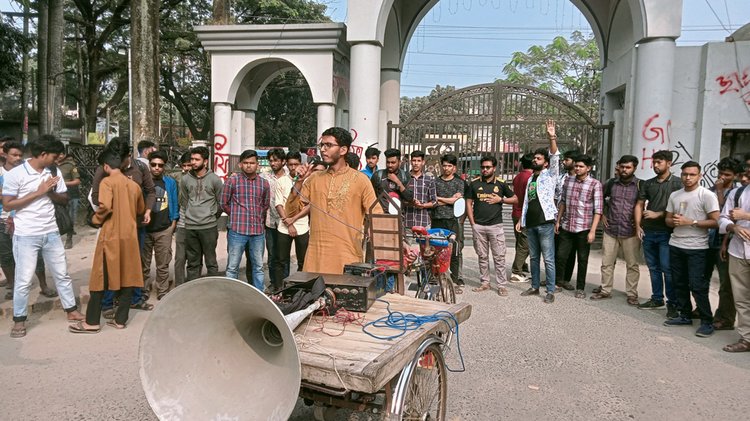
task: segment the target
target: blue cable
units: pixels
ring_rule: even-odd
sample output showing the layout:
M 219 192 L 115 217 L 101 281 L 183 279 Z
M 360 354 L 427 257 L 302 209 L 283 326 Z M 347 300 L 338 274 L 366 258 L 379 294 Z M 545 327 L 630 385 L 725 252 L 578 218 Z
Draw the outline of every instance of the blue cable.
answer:
M 448 328 L 455 336 L 457 349 L 461 364 L 461 369 L 451 369 L 446 363 L 446 370 L 453 372 L 465 372 L 465 366 L 460 346 L 459 329 L 459 323 L 455 315 L 447 311 L 439 311 L 431 315 L 425 316 L 420 316 L 412 314 L 406 314 L 396 311 L 391 311 L 389 302 L 378 298 L 377 300 L 387 305 L 388 315 L 367 323 L 362 328 L 364 333 L 376 339 L 383 340 L 389 340 L 401 337 L 410 331 L 419 329 L 423 324 L 437 322 L 442 322 L 446 324 Z M 400 330 L 400 333 L 388 336 L 380 336 L 372 333 L 367 330 L 370 326 L 377 328 L 384 328 Z

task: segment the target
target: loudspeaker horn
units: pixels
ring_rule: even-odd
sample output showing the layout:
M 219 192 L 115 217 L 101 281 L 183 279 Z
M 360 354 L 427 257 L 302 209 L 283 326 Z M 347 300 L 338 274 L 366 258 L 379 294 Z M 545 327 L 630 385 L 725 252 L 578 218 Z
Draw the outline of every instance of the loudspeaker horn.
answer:
M 301 379 L 301 367 L 293 332 L 294 327 L 321 305 L 320 299 L 306 309 L 289 315 L 285 318 L 276 305 L 260 291 L 244 282 L 222 277 L 206 277 L 189 282 L 168 293 L 154 310 L 145 324 L 140 340 L 140 375 L 143 388 L 151 408 L 160 420 L 224 420 L 228 419 L 287 420 L 296 405 Z

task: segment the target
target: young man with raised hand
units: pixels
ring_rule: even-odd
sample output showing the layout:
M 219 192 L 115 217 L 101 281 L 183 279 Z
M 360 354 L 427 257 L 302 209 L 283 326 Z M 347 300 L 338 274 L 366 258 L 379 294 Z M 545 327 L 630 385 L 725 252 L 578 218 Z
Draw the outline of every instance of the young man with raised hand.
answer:
M 66 187 L 63 179 L 59 176 L 53 177 L 49 168 L 64 149 L 63 143 L 57 140 L 40 140 L 29 145 L 32 157 L 4 175 L 2 197 L 4 211 L 15 211 L 14 221 L 13 254 L 16 262 L 13 301 L 13 318 L 15 322 L 10 334 L 11 338 L 20 338 L 26 335 L 25 323 L 27 319 L 29 293 L 39 253 L 43 256 L 46 265 L 52 275 L 69 322 L 83 320 L 84 316 L 77 309 L 72 282 L 68 272 L 65 251 L 55 218 L 54 203 L 66 204 L 67 200 Z
M 525 228 L 529 244 L 530 265 L 532 280 L 531 287 L 520 295 L 525 296 L 539 295 L 540 282 L 540 261 L 543 255 L 545 264 L 546 286 L 547 292 L 544 299 L 544 303 L 553 303 L 555 299 L 555 245 L 554 236 L 555 222 L 557 217 L 556 192 L 559 179 L 559 152 L 557 146 L 556 128 L 554 120 L 547 120 L 546 125 L 546 132 L 549 142 L 549 149 L 542 148 L 535 151 L 531 168 L 533 173 L 528 183 L 520 220 L 514 228 L 519 231 Z

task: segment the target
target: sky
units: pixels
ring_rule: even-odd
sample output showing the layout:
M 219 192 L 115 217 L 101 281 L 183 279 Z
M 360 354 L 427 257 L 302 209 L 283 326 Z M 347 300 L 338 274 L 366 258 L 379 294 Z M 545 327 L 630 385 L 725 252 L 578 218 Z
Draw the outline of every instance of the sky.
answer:
M 515 51 L 525 51 L 532 45 L 545 45 L 558 35 L 568 36 L 575 30 L 590 33 L 591 28 L 575 6 L 568 0 L 441 0 L 422 20 L 409 45 L 402 76 L 402 96 L 426 96 L 436 85 L 460 87 L 489 82 L 503 76 L 501 70 Z M 701 45 L 709 41 L 721 41 L 733 31 L 750 21 L 750 0 L 683 0 L 682 36 L 677 41 L 678 45 Z M 347 14 L 347 0 L 317 0 L 327 5 L 327 13 L 334 21 L 345 22 Z M 9 0 L 0 0 L 0 11 L 17 11 L 18 7 Z

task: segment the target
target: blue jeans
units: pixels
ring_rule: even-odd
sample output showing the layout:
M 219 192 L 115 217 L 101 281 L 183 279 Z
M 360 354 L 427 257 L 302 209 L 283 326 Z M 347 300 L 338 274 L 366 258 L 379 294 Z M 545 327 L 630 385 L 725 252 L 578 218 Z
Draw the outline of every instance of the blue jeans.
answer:
M 117 291 L 105 290 L 102 301 L 102 310 L 108 310 L 114 308 L 114 299 Z M 138 304 L 141 302 L 143 294 L 142 293 L 142 288 L 134 287 L 132 291 L 132 295 L 131 302 L 132 305 Z M 139 227 L 137 230 L 138 239 L 139 243 L 139 254 L 142 252 L 144 243 L 145 242 L 146 232 L 145 227 Z
M 248 282 L 261 291 L 264 291 L 263 254 L 265 243 L 265 234 L 253 235 L 243 235 L 228 229 L 227 234 L 227 246 L 228 254 L 227 258 L 226 277 L 235 279 L 239 279 L 239 269 L 243 254 L 247 246 L 249 250 L 249 255 L 250 259 L 247 262 L 247 266 L 252 268 L 252 280 L 248 278 Z
M 77 217 L 78 211 L 80 204 L 80 199 L 78 198 L 70 198 L 68 201 L 67 207 L 69 215 L 72 221 L 74 226 L 77 224 Z
M 537 290 L 540 286 L 540 264 L 541 256 L 543 256 L 545 265 L 545 274 L 547 293 L 554 293 L 555 289 L 555 278 L 556 274 L 555 261 L 555 248 L 554 223 L 546 223 L 530 228 L 526 228 L 530 258 L 531 282 L 531 287 Z
M 67 313 L 77 310 L 72 282 L 67 270 L 67 262 L 62 240 L 58 232 L 48 233 L 48 234 L 32 236 L 23 236 L 13 235 L 13 253 L 16 265 L 15 270 L 15 279 L 13 300 L 14 316 L 14 322 L 21 322 L 27 320 L 28 297 L 35 271 L 37 267 L 37 259 L 40 252 L 46 264 L 50 271 L 58 291 L 63 307 Z
M 644 231 L 643 247 L 645 258 L 650 274 L 652 290 L 651 300 L 658 302 L 664 302 L 664 292 L 666 292 L 667 302 L 673 304 L 677 303 L 676 293 L 673 285 L 670 261 L 670 249 L 669 242 L 671 235 L 668 231 Z

